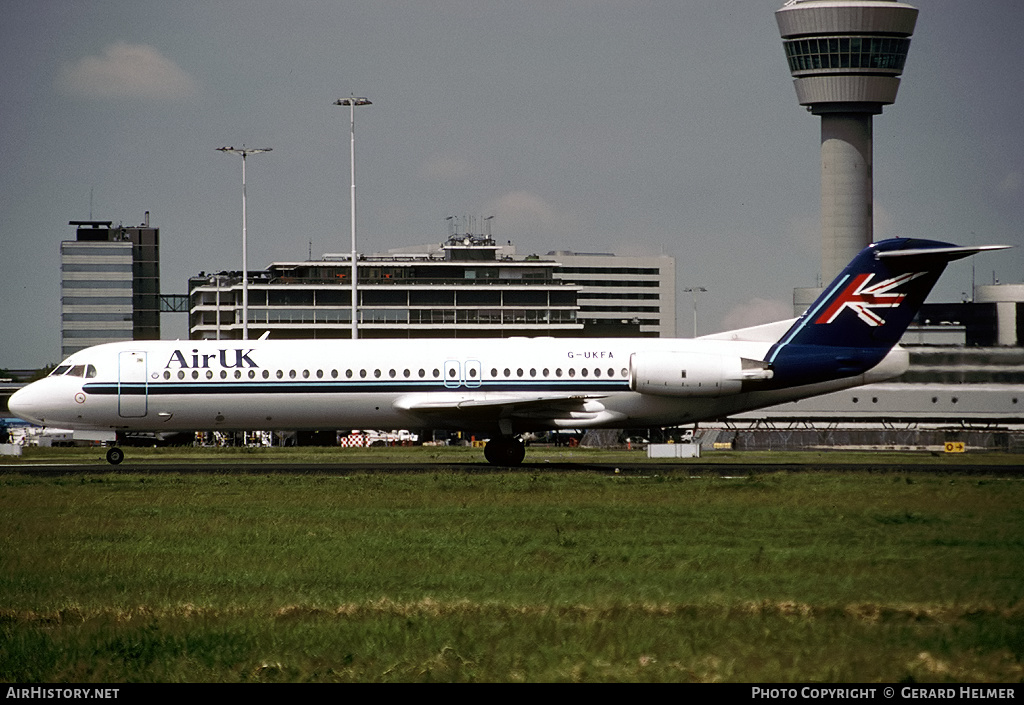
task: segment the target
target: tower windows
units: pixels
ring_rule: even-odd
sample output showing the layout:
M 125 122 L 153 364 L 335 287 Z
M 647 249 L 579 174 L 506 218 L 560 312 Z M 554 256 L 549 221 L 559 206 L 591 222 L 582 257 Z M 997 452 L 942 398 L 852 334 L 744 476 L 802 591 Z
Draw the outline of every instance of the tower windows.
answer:
M 783 42 L 791 73 L 796 74 L 821 70 L 843 70 L 856 69 L 867 72 L 878 71 L 890 75 L 902 73 L 911 39 L 900 37 L 854 36 L 787 40 Z

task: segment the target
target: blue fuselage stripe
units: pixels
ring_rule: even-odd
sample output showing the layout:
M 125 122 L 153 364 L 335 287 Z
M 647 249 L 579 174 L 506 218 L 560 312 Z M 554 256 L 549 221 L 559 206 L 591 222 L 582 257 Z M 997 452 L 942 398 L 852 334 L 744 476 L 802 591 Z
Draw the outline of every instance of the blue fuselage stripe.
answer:
M 576 380 L 554 381 L 550 380 L 532 381 L 489 381 L 462 383 L 458 386 L 447 386 L 441 381 L 414 382 L 410 381 L 346 381 L 342 382 L 304 381 L 287 382 L 275 381 L 255 382 L 242 380 L 235 382 L 165 382 L 122 384 L 110 383 L 86 383 L 82 389 L 87 393 L 101 395 L 115 395 L 119 394 L 164 396 L 169 395 L 254 394 L 336 394 L 442 392 L 518 392 L 525 393 L 548 392 L 620 392 L 629 391 L 628 381 L 586 381 Z

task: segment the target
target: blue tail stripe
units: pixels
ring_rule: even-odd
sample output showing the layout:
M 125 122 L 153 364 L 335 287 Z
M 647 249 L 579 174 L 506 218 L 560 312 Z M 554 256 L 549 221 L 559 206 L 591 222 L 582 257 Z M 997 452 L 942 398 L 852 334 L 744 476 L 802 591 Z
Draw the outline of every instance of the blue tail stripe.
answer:
M 815 302 L 801 318 L 773 348 L 767 361 L 769 364 L 773 363 L 779 352 L 797 336 L 810 321 L 814 320 L 820 310 L 825 307 L 850 278 L 852 274 L 845 274 L 838 277 L 833 283 L 828 291 Z

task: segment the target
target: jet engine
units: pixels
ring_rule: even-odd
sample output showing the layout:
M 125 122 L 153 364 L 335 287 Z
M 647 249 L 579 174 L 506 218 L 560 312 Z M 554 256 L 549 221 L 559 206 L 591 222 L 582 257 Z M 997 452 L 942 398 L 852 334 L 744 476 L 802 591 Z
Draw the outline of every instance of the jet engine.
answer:
M 639 393 L 665 396 L 716 397 L 740 392 L 752 382 L 771 379 L 773 373 L 766 362 L 738 357 L 701 353 L 675 352 L 643 352 L 630 355 L 630 388 Z

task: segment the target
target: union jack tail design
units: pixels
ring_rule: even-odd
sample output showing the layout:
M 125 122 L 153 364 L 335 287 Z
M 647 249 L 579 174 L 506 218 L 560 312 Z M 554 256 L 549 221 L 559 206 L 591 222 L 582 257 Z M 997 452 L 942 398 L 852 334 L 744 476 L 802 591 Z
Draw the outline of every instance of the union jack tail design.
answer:
M 863 321 L 870 326 L 881 326 L 886 320 L 872 309 L 881 308 L 896 308 L 906 299 L 906 294 L 892 291 L 902 285 L 924 275 L 924 272 L 905 273 L 868 286 L 875 275 L 871 273 L 857 275 L 832 302 L 822 314 L 814 320 L 815 324 L 830 324 L 846 309 L 853 311 Z
M 862 251 L 771 349 L 766 359 L 775 373 L 773 379 L 782 386 L 859 375 L 879 363 L 902 336 L 948 262 L 986 250 L 1000 249 L 1004 246 L 982 246 L 962 247 L 938 241 L 914 239 L 892 239 L 874 243 Z

